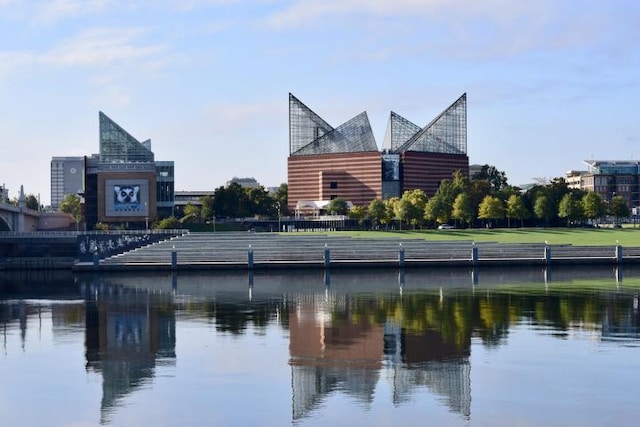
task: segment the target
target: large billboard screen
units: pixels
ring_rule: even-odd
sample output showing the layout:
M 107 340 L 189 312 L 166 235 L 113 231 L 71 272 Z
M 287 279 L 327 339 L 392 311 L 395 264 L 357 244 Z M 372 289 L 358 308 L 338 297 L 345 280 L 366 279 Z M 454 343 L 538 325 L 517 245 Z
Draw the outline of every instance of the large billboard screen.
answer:
M 137 216 L 144 217 L 149 215 L 149 182 L 145 179 L 107 179 L 105 182 L 105 216 L 125 217 Z

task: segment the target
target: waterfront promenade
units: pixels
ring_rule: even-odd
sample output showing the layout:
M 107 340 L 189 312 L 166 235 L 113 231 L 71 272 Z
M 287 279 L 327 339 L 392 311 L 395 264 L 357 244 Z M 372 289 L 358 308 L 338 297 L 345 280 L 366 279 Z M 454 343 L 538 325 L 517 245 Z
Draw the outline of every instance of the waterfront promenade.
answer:
M 508 244 L 491 242 L 451 241 L 393 238 L 364 238 L 319 234 L 238 233 L 190 233 L 104 259 L 76 263 L 74 269 L 78 271 L 119 271 L 153 269 L 181 270 L 198 269 L 261 269 L 278 268 L 415 267 L 501 265 L 560 265 L 640 263 L 640 247 L 602 246 L 547 245 L 543 243 Z

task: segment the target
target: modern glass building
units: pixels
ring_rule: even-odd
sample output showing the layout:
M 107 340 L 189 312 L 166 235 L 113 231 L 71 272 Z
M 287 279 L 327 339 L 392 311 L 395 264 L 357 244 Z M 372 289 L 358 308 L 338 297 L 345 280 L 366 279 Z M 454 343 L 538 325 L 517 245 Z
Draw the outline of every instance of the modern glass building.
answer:
M 465 93 L 423 128 L 391 111 L 384 139 L 382 153 L 378 148 L 365 111 L 342 125 L 334 128 L 294 96 L 289 93 L 289 152 L 288 165 L 289 210 L 300 212 L 300 206 L 308 206 L 339 197 L 358 205 L 366 204 L 375 198 L 387 198 L 401 196 L 404 191 L 418 188 L 430 195 L 434 194 L 442 180 L 451 178 L 456 169 L 468 176 L 469 163 L 467 153 L 467 98 Z
M 84 196 L 85 221 L 88 229 L 93 229 L 98 222 L 123 226 L 129 228 L 143 228 L 149 225 L 152 221 L 173 215 L 174 207 L 174 161 L 155 161 L 150 140 L 140 142 L 102 112 L 99 112 L 99 154 L 82 157 L 53 157 L 51 165 L 52 206 L 58 206 L 61 199 L 68 193 L 78 193 Z

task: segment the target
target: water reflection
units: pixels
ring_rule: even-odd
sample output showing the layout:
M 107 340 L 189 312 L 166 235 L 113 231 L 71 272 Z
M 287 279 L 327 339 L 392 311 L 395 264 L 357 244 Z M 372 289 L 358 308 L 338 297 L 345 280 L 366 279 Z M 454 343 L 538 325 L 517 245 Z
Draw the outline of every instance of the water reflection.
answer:
M 640 339 L 638 300 L 640 273 L 632 268 L 543 269 L 508 269 L 395 270 L 370 272 L 352 271 L 237 272 L 174 274 L 79 275 L 59 274 L 4 274 L 0 281 L 0 320 L 4 333 L 5 357 L 13 332 L 17 330 L 23 351 L 28 351 L 28 334 L 42 334 L 42 319 L 50 316 L 55 340 L 83 333 L 86 372 L 101 376 L 100 423 L 109 424 L 112 417 L 136 391 L 151 386 L 158 367 L 176 365 L 176 325 L 183 319 L 201 319 L 213 324 L 218 332 L 241 338 L 247 331 L 275 328 L 288 337 L 291 397 L 290 421 L 298 422 L 314 416 L 332 396 L 344 395 L 357 400 L 365 411 L 374 405 L 381 382 L 387 383 L 391 392 L 389 398 L 395 409 L 409 403 L 416 394 L 426 391 L 436 397 L 448 411 L 463 420 L 472 420 L 472 350 L 474 341 L 489 349 L 507 346 L 510 332 L 525 325 L 533 330 L 551 331 L 557 339 L 564 340 L 579 332 L 596 341 L 638 348 Z
M 119 400 L 132 392 L 154 376 L 154 370 L 159 359 L 165 364 L 175 364 L 175 326 L 176 322 L 172 294 L 146 292 L 115 285 L 96 279 L 88 283 L 82 282 L 81 290 L 86 298 L 85 331 L 86 369 L 100 373 L 103 379 L 102 384 L 103 394 L 101 406 L 102 422 L 106 421 L 112 408 L 117 405 Z

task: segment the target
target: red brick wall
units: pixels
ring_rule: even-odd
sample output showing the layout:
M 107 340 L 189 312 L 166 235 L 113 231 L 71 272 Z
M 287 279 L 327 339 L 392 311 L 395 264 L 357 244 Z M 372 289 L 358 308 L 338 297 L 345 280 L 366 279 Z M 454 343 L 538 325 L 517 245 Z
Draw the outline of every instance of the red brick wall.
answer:
M 417 189 L 421 189 L 429 196 L 433 196 L 437 190 L 441 181 L 445 179 L 452 179 L 453 173 L 457 170 L 461 170 L 464 176 L 468 176 L 469 166 L 468 156 L 464 155 L 459 155 L 439 153 L 428 153 L 407 151 L 401 154 L 401 159 L 403 179 L 403 186 L 402 191 Z
M 288 208 L 293 212 L 298 200 L 329 200 L 332 194 L 351 202 L 355 205 L 364 205 L 376 198 L 381 198 L 381 156 L 379 152 L 346 153 L 298 156 L 289 156 L 288 161 Z M 331 182 L 337 182 L 337 188 L 330 188 Z

